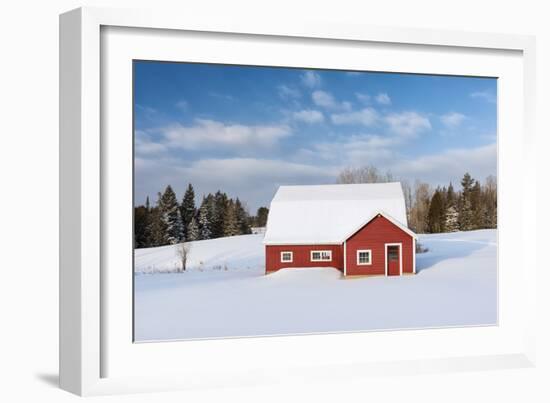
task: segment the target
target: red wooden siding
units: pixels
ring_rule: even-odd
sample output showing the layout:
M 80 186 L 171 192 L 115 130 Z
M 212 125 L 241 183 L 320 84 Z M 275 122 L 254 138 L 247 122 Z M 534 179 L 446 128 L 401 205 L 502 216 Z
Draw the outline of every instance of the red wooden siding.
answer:
M 349 238 L 346 243 L 346 274 L 349 275 L 385 274 L 385 244 L 390 243 L 402 243 L 402 255 L 403 273 L 413 273 L 413 250 L 414 238 L 402 230 L 383 216 L 378 216 Z M 371 249 L 371 265 L 357 265 L 357 250 L 364 250 Z
M 333 267 L 343 271 L 343 250 L 342 245 L 290 245 L 286 246 L 272 245 L 266 245 L 266 272 L 272 272 L 282 268 L 305 267 Z M 323 261 L 311 262 L 310 252 L 314 250 L 332 250 L 332 261 Z M 293 261 L 282 263 L 281 260 L 281 252 L 288 251 L 293 252 Z

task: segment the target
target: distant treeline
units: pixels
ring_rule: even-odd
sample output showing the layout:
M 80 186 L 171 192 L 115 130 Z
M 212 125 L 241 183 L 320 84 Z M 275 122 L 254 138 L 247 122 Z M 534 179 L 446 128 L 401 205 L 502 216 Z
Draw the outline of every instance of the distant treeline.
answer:
M 204 196 L 199 207 L 195 206 L 195 194 L 192 184 L 189 184 L 180 204 L 172 187 L 168 185 L 163 193 L 158 193 L 155 206 L 151 206 L 148 196 L 145 204 L 134 208 L 135 247 L 140 248 L 166 245 L 189 241 L 210 239 L 251 233 L 251 227 L 265 227 L 269 211 L 268 207 L 260 207 L 255 215 L 251 216 L 239 198 L 234 199 L 219 190 L 215 193 Z M 400 180 L 404 194 L 409 228 L 418 233 L 432 233 L 462 231 L 497 227 L 497 182 L 494 176 L 488 176 L 483 184 L 466 173 L 460 183 L 461 189 L 455 190 L 451 182 L 448 186 L 432 188 L 429 184 L 416 180 L 412 187 L 407 180 Z M 359 168 L 347 168 L 340 173 L 336 183 L 372 183 L 397 181 L 390 173 L 382 174 L 373 165 Z
M 177 197 L 172 187 L 168 185 L 163 193 L 158 193 L 155 206 L 150 205 L 149 196 L 144 204 L 134 208 L 134 229 L 135 237 L 134 242 L 136 248 L 152 247 L 179 243 L 189 241 L 210 239 L 251 233 L 251 226 L 266 226 L 268 210 L 265 206 L 258 209 L 256 216 L 250 216 L 246 208 L 240 200 L 231 198 L 225 193 L 218 190 L 216 193 L 204 196 L 199 207 L 195 206 L 195 194 L 192 184 L 189 184 L 185 192 L 182 202 L 178 202 Z
M 448 186 L 432 188 L 429 184 L 417 180 L 412 187 L 407 180 L 400 180 L 404 192 L 407 214 L 408 226 L 417 233 L 432 233 L 464 231 L 497 227 L 497 182 L 494 176 L 488 176 L 483 184 L 473 178 L 469 173 L 465 173 L 460 183 L 461 189 L 456 191 L 451 182 Z M 341 172 L 337 179 L 337 183 L 372 183 L 397 181 L 390 173 L 382 174 L 373 165 L 359 168 L 348 168 Z

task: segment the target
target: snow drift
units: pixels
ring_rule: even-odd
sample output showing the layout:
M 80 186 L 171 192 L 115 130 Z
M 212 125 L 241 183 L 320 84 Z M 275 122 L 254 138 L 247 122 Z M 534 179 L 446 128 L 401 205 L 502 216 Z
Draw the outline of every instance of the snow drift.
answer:
M 192 242 L 188 263 L 189 271 L 175 274 L 178 267 L 177 245 L 135 250 L 135 335 L 137 341 L 250 336 L 436 327 L 485 325 L 497 324 L 497 306 L 496 229 L 443 234 L 420 235 L 419 241 L 430 250 L 417 256 L 417 275 L 398 277 L 343 278 L 337 269 L 325 268 L 287 269 L 264 276 L 264 250 L 261 235 L 247 235 Z

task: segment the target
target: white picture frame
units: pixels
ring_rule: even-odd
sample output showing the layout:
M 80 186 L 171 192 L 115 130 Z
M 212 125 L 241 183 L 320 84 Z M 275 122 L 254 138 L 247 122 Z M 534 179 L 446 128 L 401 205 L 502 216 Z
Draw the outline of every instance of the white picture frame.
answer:
M 113 182 L 128 180 L 127 172 L 108 163 L 113 147 L 126 147 L 126 142 L 115 143 L 101 136 L 109 127 L 103 96 L 107 93 L 110 106 L 119 94 L 122 101 L 129 95 L 101 77 L 105 43 L 101 33 L 114 27 L 125 36 L 153 33 L 161 34 L 142 42 L 143 49 L 158 41 L 157 58 L 170 53 L 180 34 L 191 33 L 195 39 L 215 33 L 215 41 L 237 39 L 247 46 L 247 41 L 290 49 L 288 43 L 305 47 L 314 54 L 312 44 L 357 52 L 368 45 L 383 53 L 390 47 L 395 58 L 411 52 L 425 53 L 424 66 L 417 69 L 435 74 L 459 74 L 461 66 L 447 68 L 429 52 L 441 52 L 458 59 L 466 52 L 478 57 L 496 58 L 502 62 L 504 84 L 499 87 L 499 182 L 519 181 L 525 190 L 535 186 L 534 132 L 535 50 L 534 38 L 528 36 L 374 27 L 325 22 L 296 24 L 284 21 L 256 20 L 214 20 L 165 11 L 82 8 L 60 15 L 60 383 L 63 389 L 82 395 L 90 395 L 222 386 L 242 386 L 275 382 L 290 382 L 297 376 L 301 379 L 330 379 L 336 373 L 342 377 L 528 367 L 534 365 L 536 265 L 535 253 L 526 253 L 529 244 L 532 251 L 537 231 L 535 201 L 528 192 L 512 192 L 508 186 L 499 187 L 499 230 L 499 323 L 497 327 L 417 330 L 255 338 L 135 344 L 128 336 L 128 308 L 131 298 L 119 304 L 108 297 L 119 284 L 127 284 L 128 273 L 119 275 L 106 270 L 112 257 L 108 241 L 117 232 L 131 231 L 131 227 L 123 227 L 128 214 L 116 215 L 110 204 L 117 197 L 111 193 Z M 414 353 L 402 348 L 381 351 L 369 358 L 355 348 L 366 340 L 394 343 L 405 338 L 416 346 Z M 500 160 L 519 153 L 522 168 L 513 174 Z M 269 63 L 269 56 L 257 52 L 246 60 Z M 500 271 L 515 264 L 520 274 L 516 282 L 509 270 Z M 461 340 L 462 346 L 436 342 Z M 477 65 L 479 74 L 492 69 Z M 118 38 L 107 43 L 119 47 Z M 220 55 L 216 60 L 222 63 L 227 56 Z M 118 256 L 127 262 L 132 256 Z M 320 350 L 328 352 L 321 357 L 316 352 Z M 128 295 L 126 287 L 120 299 Z M 504 213 L 514 211 L 514 218 Z

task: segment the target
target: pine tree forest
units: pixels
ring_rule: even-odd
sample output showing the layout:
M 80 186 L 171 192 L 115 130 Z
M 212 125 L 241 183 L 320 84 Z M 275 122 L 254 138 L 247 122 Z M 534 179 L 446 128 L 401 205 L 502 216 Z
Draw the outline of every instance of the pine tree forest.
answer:
M 234 199 L 221 191 L 203 196 L 199 206 L 195 205 L 195 194 L 193 186 L 189 184 L 180 203 L 173 188 L 169 184 L 163 192 L 159 192 L 154 205 L 152 206 L 148 196 L 144 205 L 134 206 L 134 229 L 135 237 L 134 242 L 136 248 L 154 247 L 192 241 L 247 234 L 251 234 L 251 227 L 265 225 L 268 211 L 267 207 L 260 207 L 256 216 L 251 216 L 248 212 L 246 207 L 238 198 Z
M 220 190 L 203 196 L 199 205 L 195 205 L 196 197 L 193 186 L 188 184 L 180 204 L 173 189 L 169 184 L 162 193 L 158 192 L 154 206 L 147 196 L 145 204 L 134 207 L 134 218 L 135 248 L 160 246 L 192 241 L 247 234 L 251 234 L 251 227 L 265 227 L 269 211 L 267 207 L 258 208 L 256 215 L 250 215 L 244 203 L 238 198 L 233 199 Z M 428 184 L 417 180 L 412 187 L 406 180 L 401 180 L 407 213 L 408 226 L 417 233 L 434 233 L 464 231 L 497 227 L 497 179 L 492 175 L 481 182 L 465 172 L 457 190 L 451 182 L 448 186 L 434 188 Z M 397 181 L 390 173 L 380 173 L 374 166 L 360 168 L 347 168 L 337 177 L 337 183 L 371 183 Z

